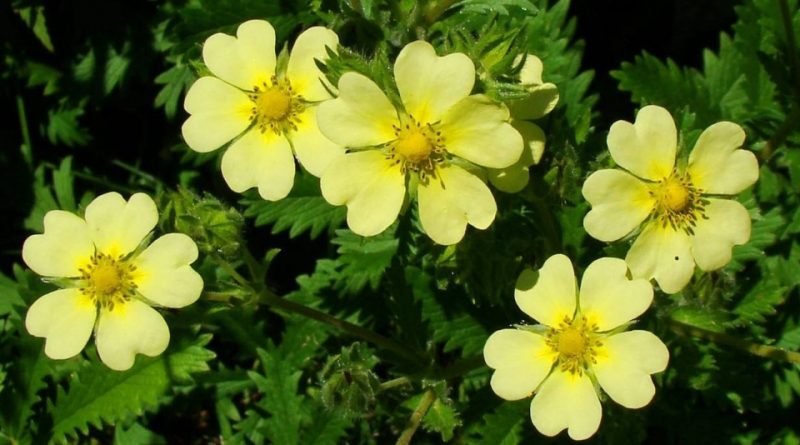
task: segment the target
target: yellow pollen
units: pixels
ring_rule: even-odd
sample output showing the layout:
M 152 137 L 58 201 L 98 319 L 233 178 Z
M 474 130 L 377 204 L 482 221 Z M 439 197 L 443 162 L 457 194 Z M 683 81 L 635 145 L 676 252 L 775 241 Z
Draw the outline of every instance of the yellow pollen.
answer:
M 560 354 L 571 356 L 577 356 L 582 354 L 586 347 L 586 338 L 580 330 L 574 327 L 569 327 L 561 332 L 558 337 L 558 350 Z
M 291 98 L 284 90 L 277 88 L 271 88 L 258 95 L 256 100 L 256 104 L 261 114 L 268 119 L 275 121 L 284 119 L 289 113 L 291 109 Z
M 419 162 L 428 158 L 433 150 L 433 145 L 429 139 L 422 133 L 417 130 L 406 135 L 398 140 L 395 146 L 396 152 L 407 160 L 414 162 Z
M 669 180 L 661 186 L 660 193 L 660 201 L 664 207 L 674 212 L 681 212 L 686 208 L 689 202 L 689 191 L 684 185 L 677 181 Z
M 97 293 L 107 295 L 117 291 L 120 287 L 122 282 L 121 272 L 115 264 L 106 264 L 100 264 L 92 270 L 89 279 L 91 285 Z

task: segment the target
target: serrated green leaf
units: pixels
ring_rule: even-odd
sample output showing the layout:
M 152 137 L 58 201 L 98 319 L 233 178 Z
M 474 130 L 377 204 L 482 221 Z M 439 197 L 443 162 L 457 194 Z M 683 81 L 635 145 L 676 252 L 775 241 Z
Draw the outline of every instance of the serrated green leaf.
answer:
M 78 145 L 86 145 L 91 139 L 89 132 L 80 126 L 79 119 L 84 113 L 83 105 L 72 106 L 62 103 L 57 109 L 48 111 L 48 121 L 46 129 L 46 133 L 49 140 L 52 144 L 63 144 L 70 147 Z
M 62 161 L 57 169 L 53 171 L 53 187 L 60 209 L 73 212 L 77 210 L 75 199 L 73 186 L 72 163 L 72 156 L 67 156 Z
M 309 174 L 298 174 L 295 185 L 289 196 L 281 200 L 273 202 L 263 200 L 259 197 L 253 196 L 244 199 L 242 203 L 247 207 L 244 213 L 246 217 L 255 218 L 255 226 L 273 224 L 272 233 L 280 233 L 288 230 L 290 238 L 294 238 L 308 231 L 312 239 L 318 237 L 323 231 L 332 230 L 340 226 L 345 219 L 346 215 L 345 207 L 339 206 L 332 206 L 320 195 L 318 181 Z
M 129 427 L 124 427 L 118 424 L 115 429 L 114 438 L 114 445 L 164 445 L 167 443 L 165 439 L 159 435 L 141 425 L 140 423 L 136 422 Z
M 40 400 L 39 393 L 46 385 L 44 379 L 51 371 L 49 359 L 45 356 L 41 340 L 26 336 L 16 342 L 17 347 L 16 356 L 5 369 L 7 376 L 4 384 L 5 388 L 0 394 L 0 418 L 2 425 L 1 429 L 6 436 L 24 443 L 30 439 L 30 435 L 38 429 L 35 424 L 32 429 L 29 424 L 29 420 L 34 411 L 34 407 Z
M 23 224 L 26 229 L 42 233 L 44 229 L 43 224 L 44 215 L 49 211 L 58 209 L 58 205 L 45 179 L 46 170 L 45 165 L 40 165 L 34 172 L 34 180 L 32 185 L 34 196 L 34 204 L 29 215 L 28 215 Z
M 529 421 L 529 412 L 530 400 L 524 400 L 515 402 L 505 402 L 498 406 L 495 410 L 488 412 L 483 416 L 482 421 L 479 426 L 475 425 L 472 429 L 472 434 L 475 438 L 471 443 L 478 445 L 516 445 L 520 443 L 521 439 L 521 431 L 524 423 Z
M 182 63 L 176 63 L 176 65 L 158 75 L 155 79 L 155 83 L 163 86 L 155 98 L 155 107 L 163 107 L 168 118 L 173 118 L 178 110 L 178 104 L 184 94 L 195 80 L 195 76 L 190 66 Z
M 446 442 L 452 439 L 456 428 L 461 425 L 458 413 L 451 404 L 447 404 L 437 398 L 433 403 L 422 420 L 424 430 L 440 433 L 442 441 Z
M 211 335 L 203 335 L 193 343 L 168 349 L 164 354 L 155 358 L 138 357 L 136 364 L 129 371 L 119 372 L 110 370 L 103 364 L 97 361 L 82 369 L 72 381 L 66 392 L 60 389 L 52 409 L 52 437 L 57 441 L 77 436 L 79 431 L 87 434 L 90 425 L 100 428 L 103 423 L 113 423 L 124 419 L 133 414 L 141 414 L 146 410 L 154 408 L 163 402 L 162 398 L 175 384 L 185 384 L 191 382 L 191 374 L 209 370 L 207 362 L 216 355 L 204 347 L 211 339 Z
M 429 325 L 432 332 L 432 337 L 435 341 L 444 342 L 444 352 L 450 352 L 460 349 L 462 357 L 472 356 L 482 351 L 488 334 L 485 328 L 475 319 L 467 313 L 449 314 L 445 311 L 445 307 L 436 299 L 431 278 L 419 269 L 409 266 L 406 270 L 406 279 L 412 287 L 414 296 L 422 303 L 422 317 Z
M 354 419 L 348 418 L 339 414 L 334 410 L 321 409 L 313 415 L 311 424 L 303 428 L 301 442 L 305 445 L 335 445 L 343 442 L 342 439 L 348 429 L 353 424 Z
M 378 288 L 384 275 L 384 271 L 388 268 L 399 246 L 399 242 L 394 236 L 394 232 L 391 228 L 378 235 L 371 237 L 364 237 L 357 235 L 349 230 L 343 229 L 336 231 L 336 237 L 332 239 L 331 243 L 340 246 L 336 251 L 340 254 L 338 261 L 341 265 L 336 282 L 336 288 L 355 295 L 368 285 L 374 290 Z

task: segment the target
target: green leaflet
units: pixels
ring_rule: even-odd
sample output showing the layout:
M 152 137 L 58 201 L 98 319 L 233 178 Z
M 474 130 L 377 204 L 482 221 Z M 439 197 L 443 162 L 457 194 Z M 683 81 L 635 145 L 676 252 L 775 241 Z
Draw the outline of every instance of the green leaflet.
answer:
M 80 370 L 70 383 L 66 390 L 59 388 L 52 410 L 52 437 L 58 441 L 66 440 L 70 437 L 77 437 L 79 432 L 87 434 L 90 426 L 101 427 L 103 423 L 112 423 L 125 419 L 132 414 L 139 415 L 145 411 L 153 409 L 163 402 L 163 397 L 176 385 L 183 385 L 191 383 L 193 374 L 210 370 L 207 363 L 216 355 L 204 347 L 211 339 L 211 335 L 206 334 L 198 338 L 192 343 L 175 345 L 160 356 L 155 358 L 138 357 L 136 363 L 130 370 L 123 372 L 112 372 L 98 360 Z

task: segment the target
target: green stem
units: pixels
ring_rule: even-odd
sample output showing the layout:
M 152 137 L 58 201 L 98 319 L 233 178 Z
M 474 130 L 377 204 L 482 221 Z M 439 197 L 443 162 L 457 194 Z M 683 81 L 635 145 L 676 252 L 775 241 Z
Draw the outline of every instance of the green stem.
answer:
M 268 289 L 265 289 L 260 293 L 261 301 L 271 306 L 279 308 L 324 323 L 374 344 L 382 348 L 395 353 L 413 362 L 424 362 L 425 358 L 421 356 L 414 351 L 391 339 L 383 336 L 375 332 L 354 324 L 301 304 L 299 304 L 278 296 Z
M 712 341 L 716 343 L 732 347 L 745 352 L 761 357 L 791 362 L 800 364 L 800 353 L 786 350 L 782 348 L 754 343 L 729 335 L 700 328 L 673 320 L 668 320 L 673 331 L 679 335 L 687 337 L 696 337 Z
M 245 289 L 251 292 L 254 292 L 252 287 L 249 281 L 244 277 L 227 261 L 220 256 L 212 253 L 212 258 L 241 286 Z
M 399 386 L 412 385 L 412 380 L 407 377 L 400 377 L 390 380 L 389 380 L 380 384 L 378 390 L 381 391 L 385 391 Z
M 17 109 L 19 118 L 21 131 L 23 139 L 22 154 L 23 158 L 30 169 L 33 169 L 33 150 L 26 113 L 24 101 L 21 95 L 17 95 L 16 98 Z
M 396 443 L 398 445 L 408 445 L 419 426 L 423 417 L 425 416 L 436 398 L 436 397 L 432 389 L 428 389 L 412 414 L 408 424 L 399 437 Z

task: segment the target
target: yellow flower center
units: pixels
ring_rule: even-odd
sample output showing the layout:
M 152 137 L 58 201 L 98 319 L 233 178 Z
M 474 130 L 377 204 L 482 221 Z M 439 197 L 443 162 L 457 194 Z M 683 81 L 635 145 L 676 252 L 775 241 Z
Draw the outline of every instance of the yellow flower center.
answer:
M 558 357 L 559 366 L 563 371 L 581 375 L 588 366 L 596 362 L 597 349 L 603 345 L 597 332 L 597 326 L 588 323 L 585 317 L 576 318 L 575 321 L 566 316 L 557 328 L 551 328 L 546 335 L 546 343 Z
M 651 196 L 656 200 L 656 205 L 653 211 L 653 218 L 664 227 L 670 226 L 675 230 L 682 230 L 689 235 L 693 234 L 693 229 L 698 218 L 704 218 L 704 208 L 707 203 L 706 199 L 702 199 L 701 192 L 694 187 L 688 174 L 682 174 L 675 170 L 671 176 L 653 185 L 650 192 Z
M 261 115 L 273 120 L 281 120 L 289 113 L 291 106 L 291 97 L 284 91 L 278 88 L 272 88 L 260 94 L 256 100 L 256 105 L 260 111 Z
M 587 341 L 586 342 L 585 334 L 579 329 L 570 326 L 559 334 L 558 343 L 558 350 L 560 354 L 570 356 L 577 356 L 582 354 L 585 350 Z
M 133 281 L 132 275 L 136 268 L 121 258 L 117 258 L 98 252 L 91 258 L 88 266 L 81 270 L 81 291 L 93 300 L 96 305 L 109 309 L 113 309 L 114 305 L 127 301 L 135 294 L 137 286 Z
M 395 146 L 396 152 L 407 160 L 414 162 L 418 162 L 427 158 L 433 149 L 433 146 L 427 137 L 421 132 L 416 131 L 406 135 L 402 139 L 398 139 Z
M 117 264 L 111 263 L 102 263 L 97 265 L 90 275 L 89 278 L 90 285 L 94 288 L 96 292 L 103 294 L 109 294 L 119 289 L 122 283 L 122 274 Z
M 262 133 L 269 131 L 282 135 L 297 129 L 297 125 L 300 121 L 299 117 L 305 108 L 302 96 L 295 94 L 288 79 L 279 79 L 273 75 L 269 83 L 265 82 L 253 87 L 253 92 L 248 95 L 252 103 L 251 114 L 250 118 Z
M 400 164 L 403 172 L 411 171 L 418 174 L 420 181 L 425 183 L 428 177 L 435 177 L 437 165 L 444 161 L 446 152 L 444 145 L 444 139 L 439 131 L 431 124 L 422 124 L 414 120 L 413 116 L 407 116 L 405 125 L 399 126 L 393 126 L 396 139 L 388 144 L 387 157 L 393 160 L 395 164 Z
M 670 178 L 664 182 L 660 188 L 660 200 L 663 207 L 675 212 L 681 212 L 686 208 L 690 197 L 689 190 L 680 182 L 672 178 Z

